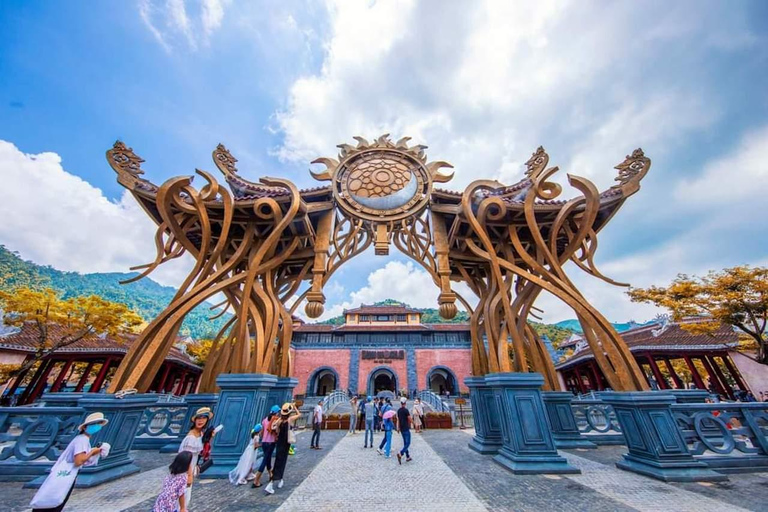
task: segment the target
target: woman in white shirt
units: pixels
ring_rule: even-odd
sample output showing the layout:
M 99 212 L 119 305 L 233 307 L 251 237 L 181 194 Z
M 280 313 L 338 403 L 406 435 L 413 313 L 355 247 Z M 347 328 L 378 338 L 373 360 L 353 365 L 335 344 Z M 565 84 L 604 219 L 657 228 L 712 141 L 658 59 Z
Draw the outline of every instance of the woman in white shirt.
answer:
M 74 487 L 77 475 L 81 467 L 97 465 L 100 455 L 107 456 L 110 447 L 106 442 L 101 446 L 92 448 L 90 444 L 90 438 L 100 431 L 102 427 L 108 423 L 103 414 L 98 412 L 90 414 L 78 428 L 80 434 L 74 437 L 52 468 L 50 473 L 32 500 L 30 504 L 34 512 L 61 512 L 68 500 Z
M 187 489 L 185 494 L 186 500 L 186 505 L 188 508 L 191 500 L 191 487 L 198 468 L 197 464 L 198 458 L 204 447 L 202 439 L 209 422 L 214 415 L 209 407 L 204 407 L 197 410 L 192 420 L 191 428 L 188 434 L 182 441 L 178 452 L 187 451 L 193 454 L 192 461 L 189 469 L 187 481 Z

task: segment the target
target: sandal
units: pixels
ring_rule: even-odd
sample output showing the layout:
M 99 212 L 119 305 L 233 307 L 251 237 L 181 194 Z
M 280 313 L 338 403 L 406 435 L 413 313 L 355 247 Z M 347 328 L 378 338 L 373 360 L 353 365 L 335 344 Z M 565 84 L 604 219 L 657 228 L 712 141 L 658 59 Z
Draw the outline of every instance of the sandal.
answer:
M 257 483 L 253 483 L 252 486 L 252 488 L 258 488 L 262 486 L 262 484 L 261 483 L 255 484 Z

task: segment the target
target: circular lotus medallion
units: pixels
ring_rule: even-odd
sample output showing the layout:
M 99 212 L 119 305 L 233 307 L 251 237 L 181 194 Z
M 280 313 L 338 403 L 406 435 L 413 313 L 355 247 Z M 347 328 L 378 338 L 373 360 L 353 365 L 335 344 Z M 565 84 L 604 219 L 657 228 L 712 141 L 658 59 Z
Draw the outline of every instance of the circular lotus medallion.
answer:
M 336 186 L 334 190 L 338 202 L 351 213 L 369 218 L 393 220 L 399 220 L 420 211 L 427 203 L 429 196 L 427 188 L 430 182 L 427 171 L 421 162 L 409 155 L 394 149 L 375 149 L 357 153 L 341 163 L 336 178 Z

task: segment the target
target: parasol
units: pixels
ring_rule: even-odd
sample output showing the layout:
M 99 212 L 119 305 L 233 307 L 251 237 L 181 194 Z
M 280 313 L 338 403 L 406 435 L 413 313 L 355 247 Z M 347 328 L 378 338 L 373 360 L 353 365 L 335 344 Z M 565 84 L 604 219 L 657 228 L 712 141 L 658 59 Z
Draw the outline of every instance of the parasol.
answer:
M 395 411 L 391 410 L 384 412 L 383 419 L 387 420 L 395 416 L 396 415 Z

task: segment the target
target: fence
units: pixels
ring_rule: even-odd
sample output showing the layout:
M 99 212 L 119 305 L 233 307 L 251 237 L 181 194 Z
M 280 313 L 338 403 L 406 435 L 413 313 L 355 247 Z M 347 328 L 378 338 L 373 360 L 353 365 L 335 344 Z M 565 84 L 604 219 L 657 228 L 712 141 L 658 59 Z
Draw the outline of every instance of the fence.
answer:
M 50 468 L 75 435 L 77 427 L 83 419 L 86 410 L 80 407 L 14 407 L 10 408 L 0 408 L 0 478 L 4 481 L 26 481 L 43 474 Z
M 589 398 L 589 399 L 574 400 L 571 405 L 579 431 L 584 438 L 598 445 L 620 445 L 625 443 L 618 420 L 612 406 L 604 403 L 598 399 Z
M 134 444 L 134 449 L 150 450 L 159 449 L 179 437 L 185 427 L 184 422 L 189 406 L 182 400 L 170 400 L 166 397 L 161 396 L 158 400 L 157 405 L 150 407 L 145 410 L 137 432 Z
M 675 404 L 671 406 L 674 418 L 691 454 L 698 460 L 707 464 L 711 469 L 722 472 L 768 471 L 768 403 L 720 403 L 715 404 Z

